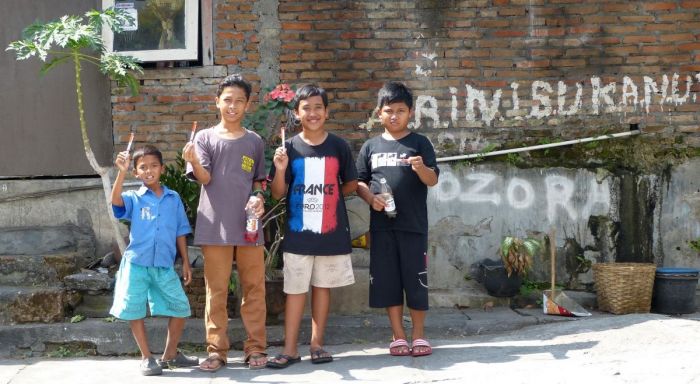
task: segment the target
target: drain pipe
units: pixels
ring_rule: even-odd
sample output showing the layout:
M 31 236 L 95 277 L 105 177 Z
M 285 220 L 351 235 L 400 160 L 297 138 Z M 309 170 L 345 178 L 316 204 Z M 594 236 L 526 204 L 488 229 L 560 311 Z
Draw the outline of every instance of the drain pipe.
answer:
M 487 157 L 490 156 L 496 156 L 505 154 L 530 151 L 556 147 L 603 140 L 639 135 L 642 132 L 638 129 L 634 129 L 626 132 L 624 132 L 584 138 L 566 141 L 525 147 L 494 151 L 483 153 L 477 153 L 473 154 L 442 157 L 436 159 L 437 162 L 443 162 L 461 160 Z

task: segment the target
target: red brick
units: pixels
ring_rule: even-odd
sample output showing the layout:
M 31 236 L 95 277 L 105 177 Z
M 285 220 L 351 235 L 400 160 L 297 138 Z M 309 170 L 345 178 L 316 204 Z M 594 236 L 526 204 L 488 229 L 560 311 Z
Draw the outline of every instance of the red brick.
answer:
M 300 78 L 305 79 L 313 79 L 332 78 L 333 76 L 333 72 L 329 71 L 302 71 L 300 74 Z
M 498 30 L 500 31 L 496 31 L 492 34 L 496 37 L 522 37 L 527 35 L 527 31 L 507 30 Z
M 185 102 L 188 101 L 188 96 L 180 95 L 157 95 L 155 99 L 156 102 L 165 103 L 181 102 Z
M 476 31 L 462 30 L 457 30 L 455 31 L 449 31 L 447 35 L 451 38 L 473 39 L 477 39 L 481 38 L 482 34 L 481 33 Z
M 114 104 L 111 108 L 115 111 L 124 112 L 133 111 L 134 109 L 134 105 L 132 104 Z
M 144 100 L 144 96 L 140 95 L 138 96 L 115 96 L 111 97 L 111 101 L 114 103 L 136 103 L 143 102 Z
M 697 43 L 687 43 L 678 45 L 678 50 L 681 51 L 693 51 L 700 50 L 700 42 L 695 42 Z
M 371 38 L 371 33 L 367 32 L 344 32 L 340 34 L 340 38 L 343 39 L 364 39 Z
M 694 0 L 696 1 L 682 1 L 680 5 L 682 9 L 683 8 L 700 8 L 700 1 Z
M 293 41 L 291 42 L 286 42 L 281 45 L 282 50 L 311 50 L 315 48 L 315 44 L 310 42 Z
M 550 66 L 550 60 L 539 60 L 533 61 L 528 60 L 524 61 L 521 61 L 515 62 L 517 68 L 537 68 L 546 67 Z
M 593 34 L 598 33 L 601 31 L 601 27 L 597 25 L 579 25 L 581 26 L 571 27 L 567 29 L 567 30 L 569 34 Z
M 315 13 L 308 13 L 300 14 L 297 16 L 297 20 L 302 21 L 324 20 L 328 20 L 332 18 L 330 13 L 319 13 L 313 12 Z
M 623 39 L 623 43 L 631 44 L 636 43 L 653 43 L 657 41 L 657 40 L 656 36 L 648 35 L 643 35 L 641 36 L 624 36 Z
M 282 22 L 281 25 L 283 30 L 311 30 L 312 28 L 312 23 L 307 22 L 301 23 L 303 22 Z
M 217 39 L 226 40 L 242 40 L 246 37 L 243 33 L 225 32 L 218 32 L 216 33 L 216 37 Z
M 358 40 L 353 43 L 354 48 L 361 49 L 379 49 L 386 48 L 387 44 L 386 41 L 374 40 Z
M 531 34 L 533 36 L 538 37 L 559 36 L 564 36 L 565 34 L 565 29 L 563 28 L 545 28 L 547 29 L 537 28 L 539 29 L 534 29 Z
M 214 59 L 215 64 L 220 65 L 235 65 L 239 63 L 238 59 L 236 58 L 222 57 L 215 57 L 215 61 Z
M 629 2 L 620 4 L 619 3 L 607 4 L 603 4 L 603 12 L 635 12 L 638 6 L 636 2 Z
M 660 3 L 655 3 L 643 4 L 641 5 L 644 10 L 649 11 L 658 11 L 673 10 L 677 8 L 677 4 L 674 2 L 658 2 Z
M 215 96 L 213 95 L 191 95 L 189 99 L 193 102 L 214 102 L 215 100 Z
M 672 42 L 691 41 L 695 41 L 695 37 L 693 34 L 689 33 L 681 33 L 677 34 L 668 34 L 660 35 L 659 37 L 659 41 L 664 42 Z

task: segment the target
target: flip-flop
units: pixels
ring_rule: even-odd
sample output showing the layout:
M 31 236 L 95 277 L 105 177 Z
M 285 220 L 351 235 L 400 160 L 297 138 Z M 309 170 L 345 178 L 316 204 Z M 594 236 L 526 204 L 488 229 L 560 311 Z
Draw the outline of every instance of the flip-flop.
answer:
M 253 353 L 252 353 L 245 359 L 245 363 L 247 363 L 249 369 L 253 370 L 266 368 L 267 362 L 267 356 L 264 354 L 257 352 Z M 251 364 L 251 361 L 264 361 L 262 362 L 264 363 L 255 365 Z
M 267 361 L 266 368 L 281 369 L 286 368 L 291 365 L 297 363 L 301 361 L 301 356 L 294 357 L 284 354 L 279 354 L 272 359 Z M 284 358 L 285 362 L 279 362 Z
M 420 338 L 413 340 L 412 347 L 412 357 L 426 356 L 432 354 L 432 349 L 430 343 L 424 339 Z M 416 347 L 422 348 L 422 351 L 419 351 Z
M 322 348 L 320 348 L 313 351 L 310 351 L 311 359 L 310 359 L 312 364 L 319 364 L 331 362 L 333 361 L 333 356 Z
M 210 356 L 199 364 L 199 369 L 206 372 L 215 372 L 219 370 L 225 366 L 226 365 L 226 361 L 222 358 L 220 356 L 214 355 L 210 355 Z M 203 364 L 211 365 L 215 361 L 219 363 L 217 366 L 210 368 L 203 367 Z
M 390 343 L 389 347 L 390 355 L 395 356 L 411 356 L 411 350 L 406 340 L 404 339 L 397 339 Z

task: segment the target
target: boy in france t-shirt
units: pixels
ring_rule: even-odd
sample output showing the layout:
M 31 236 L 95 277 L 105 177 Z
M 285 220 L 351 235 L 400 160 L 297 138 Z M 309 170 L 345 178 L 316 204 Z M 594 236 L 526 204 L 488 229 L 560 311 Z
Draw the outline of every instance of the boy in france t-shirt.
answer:
M 433 147 L 427 138 L 408 129 L 408 123 L 413 109 L 413 94 L 403 83 L 391 82 L 384 85 L 378 93 L 378 115 L 384 128 L 383 133 L 366 141 L 359 152 L 357 160 L 358 180 L 358 195 L 370 205 L 370 306 L 374 308 L 386 308 L 393 332 L 393 340 L 390 345 L 390 355 L 424 356 L 432 352 L 431 345 L 424 339 L 424 323 L 428 305 L 427 261 L 427 236 L 428 226 L 426 201 L 427 187 L 437 184 L 439 172 Z M 413 323 L 411 348 L 409 347 L 402 322 L 404 295 Z M 394 211 L 390 217 L 387 213 L 392 207 L 389 199 L 382 195 L 381 184 L 383 179 L 393 192 Z
M 283 143 L 282 147 L 276 149 L 271 170 L 271 195 L 277 199 L 287 195 L 287 217 L 285 237 L 283 242 L 284 276 L 284 290 L 287 294 L 285 314 L 285 345 L 282 353 L 267 362 L 268 368 L 283 368 L 300 361 L 297 345 L 299 331 L 308 289 L 312 285 L 312 332 L 310 344 L 311 362 L 316 364 L 333 361 L 332 355 L 323 349 L 323 337 L 330 306 L 330 288 L 345 286 L 354 283 L 351 259 L 351 244 L 348 218 L 343 196 L 355 191 L 357 185 L 355 168 L 349 146 L 343 139 L 326 131 L 324 125 L 328 115 L 328 100 L 325 90 L 313 85 L 307 85 L 297 90 L 294 102 L 296 115 L 302 126 L 302 132 Z

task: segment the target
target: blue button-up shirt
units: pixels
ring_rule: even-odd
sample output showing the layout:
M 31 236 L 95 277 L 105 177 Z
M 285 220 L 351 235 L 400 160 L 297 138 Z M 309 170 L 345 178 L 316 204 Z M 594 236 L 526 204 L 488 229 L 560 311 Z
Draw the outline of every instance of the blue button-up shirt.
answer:
M 129 244 L 124 254 L 128 261 L 134 264 L 149 267 L 172 267 L 176 256 L 176 238 L 191 233 L 191 228 L 188 221 L 182 201 L 177 193 L 163 186 L 163 193 L 159 199 L 148 187 L 143 186 L 135 191 L 127 191 L 122 193 L 123 207 L 111 205 L 116 219 L 125 219 L 131 222 L 130 227 Z

